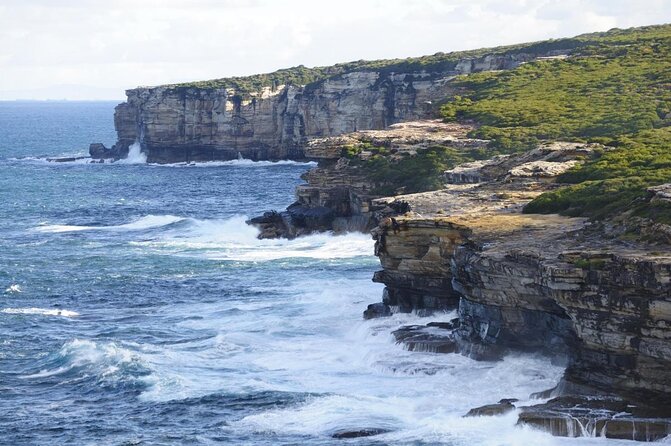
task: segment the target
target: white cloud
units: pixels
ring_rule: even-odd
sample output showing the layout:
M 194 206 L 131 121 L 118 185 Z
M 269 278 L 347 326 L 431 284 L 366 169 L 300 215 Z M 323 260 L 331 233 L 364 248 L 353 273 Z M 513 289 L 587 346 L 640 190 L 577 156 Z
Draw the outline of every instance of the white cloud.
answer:
M 41 96 L 52 86 L 77 84 L 120 91 L 136 86 L 266 72 L 279 68 L 301 64 L 312 66 L 361 59 L 403 57 L 575 35 L 580 33 L 671 21 L 671 2 L 664 0 L 444 0 L 352 0 L 328 1 L 284 0 L 17 0 L 3 0 L 0 12 L 0 97 L 13 97 L 7 91 L 39 89 Z

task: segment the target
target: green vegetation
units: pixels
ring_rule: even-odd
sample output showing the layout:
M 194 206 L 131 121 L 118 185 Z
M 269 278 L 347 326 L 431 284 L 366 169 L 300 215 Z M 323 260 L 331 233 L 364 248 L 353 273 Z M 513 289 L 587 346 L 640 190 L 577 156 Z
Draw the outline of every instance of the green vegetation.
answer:
M 413 156 L 406 152 L 398 152 L 383 146 L 374 146 L 366 142 L 361 144 L 343 149 L 343 155 L 351 159 L 350 163 L 363 169 L 367 178 L 373 181 L 377 186 L 372 192 L 379 195 L 393 195 L 398 192 L 407 193 L 413 193 L 439 189 L 443 184 L 443 172 L 459 164 L 477 159 L 483 159 L 487 157 L 484 151 L 476 149 L 468 151 L 438 145 L 419 150 Z M 364 151 L 371 153 L 367 158 L 363 159 L 358 156 Z
M 265 87 L 275 88 L 281 84 L 302 85 L 318 84 L 329 78 L 356 71 L 377 71 L 381 73 L 423 71 L 440 74 L 454 70 L 460 60 L 488 55 L 503 55 L 519 53 L 535 54 L 545 54 L 554 50 L 571 50 L 588 47 L 598 43 L 606 36 L 613 41 L 620 41 L 624 44 L 630 40 L 632 32 L 627 30 L 619 30 L 606 33 L 595 33 L 578 36 L 574 38 L 556 39 L 530 43 L 466 51 L 446 53 L 437 53 L 433 55 L 403 59 L 389 59 L 370 61 L 362 60 L 322 67 L 309 68 L 301 65 L 293 68 L 281 69 L 271 73 L 237 77 L 232 77 L 168 85 L 173 89 L 186 89 L 190 88 L 211 89 L 225 88 L 235 90 L 238 95 L 246 99 L 250 93 L 259 91 Z M 650 27 L 648 33 L 655 34 L 655 28 Z
M 472 121 L 480 125 L 470 136 L 491 140 L 488 155 L 479 152 L 463 153 L 443 146 L 419 151 L 416 156 L 394 154 L 392 149 L 364 144 L 343 148 L 343 155 L 358 163 L 378 185 L 377 193 L 386 194 L 401 189 L 408 193 L 441 188 L 441 172 L 461 162 L 488 157 L 494 154 L 519 152 L 534 147 L 541 141 L 563 140 L 581 142 L 597 142 L 610 147 L 560 177 L 558 181 L 567 185 L 537 198 L 525 208 L 525 212 L 559 212 L 567 215 L 605 218 L 626 212 L 660 222 L 671 222 L 671 210 L 659 204 L 651 204 L 645 200 L 647 187 L 671 181 L 671 24 L 580 35 L 576 37 L 480 50 L 437 54 L 417 58 L 352 62 L 326 67 L 308 68 L 301 66 L 258 75 L 171 85 L 173 89 L 233 89 L 239 99 L 249 98 L 251 94 L 266 87 L 275 88 L 283 84 L 304 85 L 307 94 L 325 80 L 355 71 L 402 72 L 424 71 L 438 75 L 455 70 L 460 60 L 488 55 L 545 54 L 554 50 L 572 50 L 571 58 L 549 59 L 524 64 L 515 70 L 477 73 L 456 79 L 453 83 L 459 94 L 448 100 L 440 109 L 446 121 Z M 371 152 L 368 158 L 358 157 L 362 151 Z
M 569 215 L 602 218 L 629 210 L 657 221 L 668 218 L 668 210 L 654 209 L 644 202 L 645 187 L 671 181 L 671 49 L 671 26 L 665 25 L 627 30 L 615 30 L 599 35 L 590 35 L 589 44 L 582 47 L 569 59 L 536 61 L 507 72 L 474 74 L 457 80 L 455 84 L 462 92 L 442 106 L 442 115 L 446 121 L 474 121 L 481 125 L 471 136 L 492 140 L 491 149 L 495 152 L 509 153 L 529 149 L 543 140 L 564 140 L 580 142 L 598 142 L 614 148 L 595 154 L 593 159 L 561 176 L 558 181 L 572 185 L 542 195 L 528 205 L 524 212 L 535 213 L 560 212 Z

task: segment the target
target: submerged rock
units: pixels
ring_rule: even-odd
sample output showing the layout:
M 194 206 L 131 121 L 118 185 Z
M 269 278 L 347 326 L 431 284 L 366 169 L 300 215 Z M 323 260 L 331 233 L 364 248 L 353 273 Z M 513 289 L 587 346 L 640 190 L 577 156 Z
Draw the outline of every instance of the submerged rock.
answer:
M 48 163 L 49 162 L 53 162 L 60 163 L 72 162 L 84 159 L 88 159 L 88 157 L 61 157 L 59 158 L 47 158 Z
M 352 430 L 344 430 L 338 431 L 332 434 L 331 437 L 337 439 L 345 439 L 365 437 L 379 435 L 384 433 L 391 432 L 387 429 L 377 428 L 362 428 L 364 429 Z
M 499 403 L 482 406 L 475 408 L 471 409 L 464 417 L 488 416 L 493 416 L 502 415 L 513 411 L 516 407 L 513 403 L 519 401 L 516 399 L 501 399 Z

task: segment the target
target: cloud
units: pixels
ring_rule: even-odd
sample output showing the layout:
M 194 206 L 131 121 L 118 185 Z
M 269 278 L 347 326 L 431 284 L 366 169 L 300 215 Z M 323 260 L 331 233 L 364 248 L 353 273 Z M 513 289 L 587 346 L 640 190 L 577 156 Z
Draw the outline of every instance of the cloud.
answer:
M 78 84 L 122 90 L 136 86 L 266 72 L 283 67 L 299 65 L 325 65 L 352 60 L 403 57 L 575 35 L 580 33 L 671 21 L 671 2 L 664 0 L 565 0 L 561 2 L 550 0 L 351 0 L 311 2 L 303 0 L 100 0 L 4 0 L 0 10 L 0 98 L 9 97 L 2 91 L 31 90 L 48 91 L 48 86 Z

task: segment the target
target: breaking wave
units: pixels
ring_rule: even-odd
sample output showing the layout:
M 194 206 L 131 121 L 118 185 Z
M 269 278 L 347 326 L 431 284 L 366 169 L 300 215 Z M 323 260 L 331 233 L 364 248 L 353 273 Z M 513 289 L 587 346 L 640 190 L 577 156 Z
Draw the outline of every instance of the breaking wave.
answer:
M 55 316 L 66 317 L 70 318 L 79 316 L 79 313 L 74 311 L 58 309 L 46 309 L 31 307 L 33 308 L 5 308 L 0 311 L 0 313 L 11 314 L 41 315 L 44 316 Z
M 227 219 L 209 220 L 188 219 L 188 227 L 170 230 L 154 240 L 131 242 L 133 245 L 170 251 L 175 253 L 190 254 L 215 260 L 254 261 L 266 261 L 290 258 L 338 259 L 371 255 L 373 251 L 373 241 L 369 235 L 356 233 L 336 235 L 326 233 L 310 235 L 291 240 L 283 239 L 258 239 L 258 229 L 246 224 L 246 216 L 237 216 Z
M 69 225 L 45 225 L 34 228 L 37 232 L 54 233 L 88 231 L 96 230 L 101 231 L 135 231 L 156 228 L 172 224 L 176 222 L 184 220 L 185 218 L 172 215 L 148 215 L 128 223 L 119 225 L 103 226 Z
M 38 366 L 36 371 L 21 376 L 22 379 L 43 379 L 53 377 L 58 377 L 59 382 L 66 381 L 93 380 L 100 384 L 127 384 L 138 383 L 151 372 L 139 354 L 114 342 L 96 342 L 88 340 L 75 339 L 65 343 L 58 351 L 50 355 Z
M 129 148 L 129 152 L 126 158 L 118 160 L 114 163 L 118 164 L 147 164 L 147 157 L 146 153 L 142 152 L 140 143 L 136 141 Z

